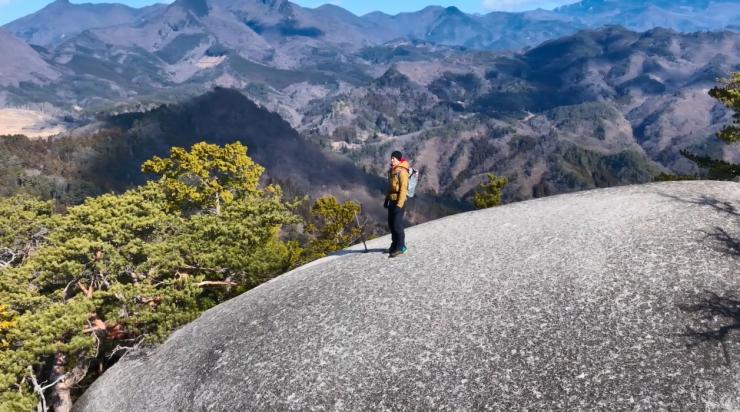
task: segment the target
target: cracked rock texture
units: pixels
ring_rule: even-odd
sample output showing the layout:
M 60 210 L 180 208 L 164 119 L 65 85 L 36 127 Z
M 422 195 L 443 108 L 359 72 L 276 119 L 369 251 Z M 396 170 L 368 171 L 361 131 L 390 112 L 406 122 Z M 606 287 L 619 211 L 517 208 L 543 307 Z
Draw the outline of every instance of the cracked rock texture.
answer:
M 361 245 L 297 269 L 204 313 L 199 319 L 177 331 L 161 347 L 129 355 L 103 375 L 75 405 L 78 411 L 402 410 L 738 410 L 740 404 L 737 370 L 740 366 L 740 328 L 735 331 L 740 302 L 733 313 L 732 293 L 740 293 L 740 183 L 696 181 L 618 187 L 550 197 L 452 216 L 407 229 L 408 255 L 391 260 L 378 249 L 389 246 L 388 236 L 368 242 L 371 252 L 363 254 Z M 709 301 L 730 306 L 726 316 L 705 317 L 690 306 Z

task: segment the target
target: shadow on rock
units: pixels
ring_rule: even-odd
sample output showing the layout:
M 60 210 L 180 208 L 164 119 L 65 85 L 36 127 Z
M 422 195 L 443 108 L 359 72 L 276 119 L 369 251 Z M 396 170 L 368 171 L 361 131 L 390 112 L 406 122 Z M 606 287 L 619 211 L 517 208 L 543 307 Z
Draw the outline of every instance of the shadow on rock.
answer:
M 363 248 L 359 250 L 344 250 L 333 253 L 331 254 L 334 256 L 343 256 L 353 254 L 377 253 L 386 253 L 386 249 L 368 249 L 366 252 Z
M 703 195 L 693 199 L 687 199 L 675 195 L 664 193 L 658 193 L 662 196 L 684 203 L 693 204 L 699 206 L 707 206 L 719 212 L 732 216 L 736 218 L 740 218 L 740 212 L 736 206 L 732 203 L 724 200 L 721 200 L 713 196 Z
M 740 258 L 740 240 L 726 230 L 720 227 L 715 227 L 713 231 L 709 232 L 704 232 L 707 238 L 713 239 L 716 247 L 715 249 L 723 253 Z
M 705 195 L 692 199 L 688 199 L 673 195 L 664 193 L 658 193 L 662 196 L 681 202 L 714 209 L 715 211 L 725 215 L 729 218 L 728 222 L 731 227 L 740 227 L 740 211 L 733 203 L 710 196 Z M 740 236 L 722 227 L 715 226 L 712 231 L 700 231 L 706 235 L 705 239 L 711 239 L 716 246 L 716 250 L 734 257 L 740 257 Z
M 705 343 L 717 343 L 721 345 L 726 363 L 731 367 L 731 358 L 727 343 L 731 332 L 740 329 L 740 299 L 736 293 L 730 292 L 721 296 L 713 292 L 707 291 L 693 303 L 678 306 L 682 310 L 696 315 L 695 322 L 700 325 L 696 327 L 688 327 L 685 335 L 691 339 L 690 347 Z

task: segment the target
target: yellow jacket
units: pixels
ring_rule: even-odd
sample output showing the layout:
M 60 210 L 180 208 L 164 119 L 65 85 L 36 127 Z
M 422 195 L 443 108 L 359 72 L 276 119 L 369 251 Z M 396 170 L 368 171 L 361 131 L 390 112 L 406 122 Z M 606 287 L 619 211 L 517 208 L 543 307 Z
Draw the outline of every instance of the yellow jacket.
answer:
M 409 163 L 404 159 L 400 164 L 390 170 L 388 174 L 388 188 L 386 194 L 386 199 L 395 203 L 399 208 L 403 208 L 407 198 L 409 175 Z

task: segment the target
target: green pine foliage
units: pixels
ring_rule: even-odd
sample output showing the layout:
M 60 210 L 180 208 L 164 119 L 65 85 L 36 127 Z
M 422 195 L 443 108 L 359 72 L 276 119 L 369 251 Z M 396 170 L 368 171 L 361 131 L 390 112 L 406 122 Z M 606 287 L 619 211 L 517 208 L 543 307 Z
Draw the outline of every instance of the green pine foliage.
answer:
M 223 147 L 202 142 L 194 145 L 190 151 L 179 148 L 172 148 L 169 158 L 164 159 L 156 157 L 145 162 L 141 171 L 161 176 L 160 182 L 173 209 L 183 208 L 214 209 L 218 215 L 221 210 L 221 205 L 232 201 L 239 196 L 258 193 L 259 179 L 265 169 L 248 157 L 246 147 L 237 142 Z
M 694 162 L 701 168 L 707 169 L 707 178 L 714 180 L 731 180 L 740 175 L 740 165 L 730 163 L 723 160 L 715 159 L 708 156 L 702 156 L 693 154 L 683 149 L 680 153 L 685 157 Z
M 298 244 L 280 238 L 282 227 L 301 222 L 294 212 L 298 204 L 284 201 L 279 186 L 259 187 L 259 180 L 264 169 L 249 158 L 245 147 L 238 143 L 222 147 L 197 143 L 190 151 L 174 148 L 169 159 L 154 158 L 143 167 L 161 178 L 119 195 L 105 194 L 56 214 L 52 204 L 21 195 L 0 200 L 0 246 L 7 257 L 0 268 L 0 410 L 23 411 L 34 409 L 41 398 L 34 390 L 34 380 L 42 386 L 64 377 L 55 388 L 59 392 L 91 380 L 112 363 L 125 347 L 162 341 L 177 328 L 197 318 L 205 310 L 295 266 L 304 254 Z M 328 234 L 338 223 L 332 222 L 320 235 Z M 333 241 L 344 241 L 348 235 L 341 232 Z M 51 388 L 43 394 L 49 400 Z
M 306 232 L 312 237 L 304 251 L 304 261 L 308 261 L 325 256 L 336 251 L 346 248 L 359 239 L 362 230 L 358 223 L 358 217 L 362 211 L 359 204 L 353 201 L 347 201 L 340 203 L 332 196 L 325 196 L 316 200 L 312 206 L 310 223 L 306 227 Z
M 740 72 L 731 73 L 730 79 L 724 79 L 720 82 L 721 86 L 715 87 L 709 91 L 709 95 L 718 100 L 734 112 L 732 124 L 726 126 L 718 133 L 718 137 L 723 141 L 729 144 L 740 142 Z
M 42 201 L 26 194 L 21 194 L 8 198 L 0 198 L 0 269 L 21 264 L 47 233 L 53 211 L 53 204 L 49 201 Z
M 504 188 L 508 183 L 508 179 L 505 177 L 498 177 L 494 174 L 489 173 L 487 176 L 487 182 L 481 184 L 473 196 L 472 201 L 474 205 L 477 209 L 484 209 L 500 205 L 502 202 L 502 193 Z
M 720 85 L 713 88 L 709 91 L 709 95 L 722 103 L 728 108 L 733 111 L 733 119 L 731 124 L 726 126 L 717 133 L 718 138 L 727 144 L 731 144 L 740 142 L 740 72 L 736 72 L 731 74 L 730 78 L 720 80 Z M 720 159 L 713 159 L 707 156 L 696 155 L 684 150 L 681 154 L 694 162 L 700 167 L 708 170 L 708 178 L 719 180 L 734 180 L 740 177 L 740 165 L 730 163 Z
M 677 175 L 665 173 L 661 173 L 653 179 L 657 182 L 680 181 L 694 180 L 698 179 L 694 176 L 682 175 Z

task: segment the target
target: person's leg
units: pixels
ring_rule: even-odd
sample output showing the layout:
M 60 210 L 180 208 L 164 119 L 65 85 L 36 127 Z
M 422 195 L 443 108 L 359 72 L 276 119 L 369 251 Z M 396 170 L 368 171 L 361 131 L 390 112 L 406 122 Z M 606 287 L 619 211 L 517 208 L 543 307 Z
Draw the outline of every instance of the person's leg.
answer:
M 389 249 L 389 254 L 395 251 L 397 247 L 397 233 L 395 229 L 395 212 L 394 214 L 395 205 L 391 202 L 388 208 L 388 225 L 391 232 L 392 241 L 391 245 Z
M 394 218 L 394 223 L 396 226 L 396 231 L 397 235 L 396 237 L 397 241 L 396 246 L 397 244 L 397 250 L 401 250 L 406 247 L 405 242 L 404 220 L 405 208 L 396 208 L 398 214 Z

